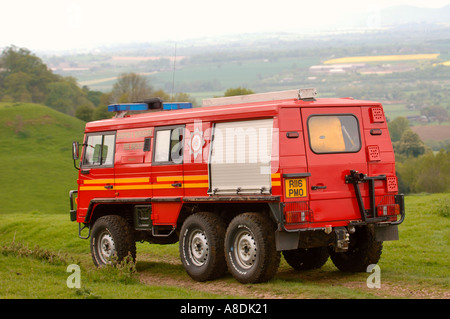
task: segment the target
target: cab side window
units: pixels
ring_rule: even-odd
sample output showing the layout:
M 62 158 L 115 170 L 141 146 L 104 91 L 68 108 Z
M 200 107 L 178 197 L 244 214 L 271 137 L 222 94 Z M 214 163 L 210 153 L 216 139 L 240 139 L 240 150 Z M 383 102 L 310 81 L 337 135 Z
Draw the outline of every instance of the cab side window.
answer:
M 358 120 L 354 115 L 347 114 L 343 115 L 314 115 L 308 118 L 308 126 L 310 146 L 312 151 L 319 154 L 324 153 L 349 153 L 358 152 L 361 148 L 361 143 Z
M 155 132 L 155 140 L 153 164 L 181 164 L 183 160 L 183 149 L 184 127 L 180 126 L 173 126 L 169 127 L 157 128 Z
M 103 134 L 91 134 L 87 135 L 85 144 L 85 148 L 83 162 L 83 166 L 113 166 L 114 162 L 115 137 L 115 133 L 105 133 Z

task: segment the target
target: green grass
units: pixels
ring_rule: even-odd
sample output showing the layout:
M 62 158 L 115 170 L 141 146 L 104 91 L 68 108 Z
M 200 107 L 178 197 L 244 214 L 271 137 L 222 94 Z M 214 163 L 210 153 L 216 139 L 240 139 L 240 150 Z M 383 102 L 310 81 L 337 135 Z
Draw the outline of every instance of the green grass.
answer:
M 76 171 L 73 167 L 73 162 L 71 158 L 71 143 L 75 140 L 81 141 L 85 123 L 77 119 L 55 111 L 45 106 L 36 104 L 26 104 L 0 103 L 0 165 L 2 169 L 0 189 L 0 213 L 38 211 L 49 213 L 61 213 L 67 210 L 67 201 L 60 202 L 60 198 L 67 198 L 69 189 L 76 187 Z
M 234 298 L 241 296 L 252 298 L 263 296 L 290 298 L 343 298 L 348 299 L 375 298 L 444 298 L 449 296 L 450 265 L 448 258 L 450 252 L 449 237 L 450 223 L 447 215 L 443 214 L 438 202 L 444 198 L 448 198 L 448 194 L 423 194 L 406 196 L 407 219 L 400 227 L 400 241 L 384 242 L 384 250 L 380 261 L 382 289 L 370 289 L 366 287 L 367 273 L 350 274 L 339 272 L 329 260 L 321 269 L 296 273 L 282 260 L 279 271 L 273 280 L 267 283 L 249 286 L 239 284 L 229 274 L 224 278 L 211 283 L 198 284 L 202 289 L 197 288 L 185 272 L 178 257 L 178 244 L 168 245 L 151 245 L 146 243 L 138 244 L 137 272 L 140 276 L 160 279 L 155 283 L 146 283 L 135 275 L 130 279 L 124 280 L 124 275 L 112 269 L 95 269 L 91 260 L 88 241 L 77 238 L 77 225 L 69 220 L 68 214 L 50 214 L 38 212 L 0 214 L 0 283 L 3 288 L 0 292 L 0 298 L 164 298 L 191 299 Z M 32 250 L 47 250 L 55 256 L 67 261 L 63 263 L 51 263 L 42 258 L 10 252 L 13 243 L 20 243 Z M 66 271 L 68 263 L 77 263 L 81 265 L 82 289 L 69 289 L 66 285 L 66 280 L 69 275 Z M 217 292 L 211 289 L 216 283 L 230 289 Z M 249 295 L 240 295 L 239 289 L 254 293 Z M 399 289 L 405 289 L 405 294 L 399 295 Z M 186 284 L 177 286 L 177 282 Z

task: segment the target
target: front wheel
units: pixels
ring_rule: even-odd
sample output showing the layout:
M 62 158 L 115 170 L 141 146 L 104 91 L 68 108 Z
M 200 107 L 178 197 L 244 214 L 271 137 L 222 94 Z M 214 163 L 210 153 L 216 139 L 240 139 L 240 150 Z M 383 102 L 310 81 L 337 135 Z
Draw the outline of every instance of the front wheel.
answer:
M 91 236 L 91 253 L 94 263 L 97 267 L 113 263 L 116 257 L 118 262 L 120 262 L 130 254 L 134 261 L 136 257 L 136 247 L 131 227 L 123 217 L 116 215 L 109 215 L 99 218 L 93 225 Z
M 277 272 L 280 260 L 280 253 L 276 250 L 275 241 L 275 225 L 265 216 L 259 213 L 245 213 L 235 217 L 231 222 L 228 227 L 225 238 L 225 249 L 228 268 L 233 277 L 242 283 L 256 283 L 269 281 Z

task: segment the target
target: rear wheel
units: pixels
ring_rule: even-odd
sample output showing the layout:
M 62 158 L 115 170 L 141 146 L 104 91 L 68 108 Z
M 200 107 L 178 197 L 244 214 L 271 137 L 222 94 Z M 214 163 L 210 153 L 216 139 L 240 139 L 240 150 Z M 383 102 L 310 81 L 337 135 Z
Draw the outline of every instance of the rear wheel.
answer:
M 290 266 L 296 270 L 305 270 L 316 269 L 321 267 L 325 264 L 329 257 L 328 248 L 326 247 L 318 247 L 316 248 L 306 248 L 308 249 L 301 248 L 293 250 L 283 251 L 283 255 L 285 259 Z
M 225 251 L 228 268 L 233 277 L 242 283 L 256 283 L 269 281 L 277 272 L 280 260 L 280 253 L 276 250 L 275 241 L 275 225 L 265 216 L 259 213 L 245 213 L 235 217 L 228 226 L 225 238 Z
M 93 225 L 91 236 L 91 254 L 95 265 L 99 267 L 104 265 L 113 263 L 116 258 L 119 263 L 130 254 L 134 261 L 136 257 L 136 247 L 131 227 L 123 217 L 115 215 L 109 215 L 99 218 Z
M 223 276 L 226 271 L 226 266 L 223 248 L 223 244 L 225 233 L 225 223 L 220 217 L 212 213 L 206 212 L 200 212 L 188 217 L 182 225 L 179 244 L 180 258 L 188 274 L 196 281 L 205 281 L 215 279 Z
M 382 242 L 376 241 L 373 227 L 363 226 L 361 227 L 357 227 L 355 233 L 351 234 L 348 251 L 344 252 L 334 252 L 334 250 L 330 249 L 330 257 L 334 264 L 340 271 L 347 272 L 367 272 L 367 267 L 371 264 L 376 264 L 380 259 L 382 251 Z

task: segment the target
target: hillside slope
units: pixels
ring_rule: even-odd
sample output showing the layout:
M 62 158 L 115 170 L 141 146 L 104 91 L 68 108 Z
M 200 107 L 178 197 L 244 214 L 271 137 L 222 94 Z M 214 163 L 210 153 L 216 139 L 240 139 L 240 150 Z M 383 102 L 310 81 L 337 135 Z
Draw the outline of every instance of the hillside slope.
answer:
M 69 208 L 68 191 L 76 187 L 76 174 L 71 157 L 71 143 L 75 140 L 81 141 L 85 123 L 77 119 L 53 110 L 45 105 L 22 103 L 0 103 L 0 165 L 2 172 L 0 176 L 0 214 L 9 213 L 38 211 L 44 213 L 68 213 Z

